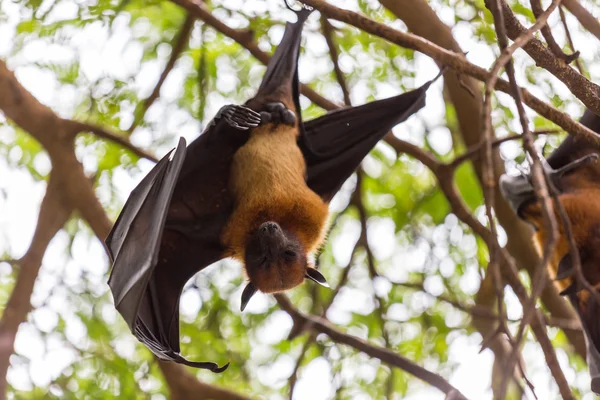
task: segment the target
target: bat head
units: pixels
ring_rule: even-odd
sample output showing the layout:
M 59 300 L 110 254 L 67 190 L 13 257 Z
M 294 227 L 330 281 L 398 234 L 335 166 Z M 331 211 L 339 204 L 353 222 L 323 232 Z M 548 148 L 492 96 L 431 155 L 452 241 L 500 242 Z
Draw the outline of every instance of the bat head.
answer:
M 258 290 L 264 293 L 276 293 L 290 289 L 302 283 L 306 278 L 328 287 L 327 283 L 323 275 L 311 266 L 307 258 L 306 250 L 296 235 L 283 229 L 280 225 L 271 220 L 260 225 L 258 229 L 252 234 L 247 244 L 245 252 L 245 266 L 250 282 L 246 287 L 242 295 L 242 312 L 254 293 Z
M 541 214 L 540 205 L 536 196 L 529 174 L 522 173 L 520 176 L 514 176 L 502 175 L 500 179 L 500 189 L 503 195 L 515 213 L 522 219 L 532 223 L 537 228 L 540 226 L 536 223 L 541 219 Z M 542 159 L 542 164 L 550 183 L 562 194 L 573 188 L 581 189 L 589 180 L 585 171 L 577 177 L 572 176 L 574 172 L 578 171 L 599 158 L 597 153 L 589 153 L 557 169 L 552 168 L 545 159 Z

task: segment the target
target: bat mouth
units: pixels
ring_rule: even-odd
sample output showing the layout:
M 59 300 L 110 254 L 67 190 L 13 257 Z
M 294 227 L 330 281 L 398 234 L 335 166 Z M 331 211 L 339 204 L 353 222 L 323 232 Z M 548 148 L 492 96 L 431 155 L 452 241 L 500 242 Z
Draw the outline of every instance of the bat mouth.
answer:
M 500 179 L 500 189 L 504 197 L 509 205 L 518 216 L 523 219 L 523 215 L 521 213 L 525 206 L 536 200 L 536 197 L 534 189 L 527 176 L 523 175 L 515 176 L 502 175 Z

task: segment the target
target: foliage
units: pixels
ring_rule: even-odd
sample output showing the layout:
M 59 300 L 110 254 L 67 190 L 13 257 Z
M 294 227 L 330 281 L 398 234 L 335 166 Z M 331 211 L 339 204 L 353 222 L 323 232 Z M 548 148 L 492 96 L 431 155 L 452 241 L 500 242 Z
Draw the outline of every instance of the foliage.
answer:
M 442 296 L 467 305 L 472 303 L 488 258 L 486 246 L 453 215 L 432 174 L 420 163 L 381 144 L 365 162 L 361 188 L 367 213 L 369 243 L 375 255 L 377 278 L 370 277 L 364 243 L 360 243 L 346 284 L 325 315 L 343 330 L 389 348 L 449 378 L 462 361 L 450 351 L 478 338 L 469 315 L 438 298 Z M 81 2 L 32 0 L 0 3 L 0 21 L 6 21 L 7 43 L 0 45 L 0 55 L 30 91 L 63 117 L 90 121 L 123 133 L 130 127 L 167 61 L 186 15 L 183 9 L 168 1 L 138 0 Z M 32 301 L 35 310 L 21 329 L 9 377 L 11 398 L 160 398 L 169 392 L 150 352 L 135 342 L 113 308 L 107 285 L 108 261 L 90 230 L 73 218 L 55 239 L 44 262 Z M 287 340 L 291 320 L 269 296 L 258 298 L 245 314 L 238 311 L 243 277 L 239 266 L 224 261 L 195 277 L 187 286 L 182 301 L 182 353 L 190 358 L 232 363 L 226 374 L 196 373 L 201 380 L 254 396 L 287 398 L 288 382 L 308 335 Z M 182 135 L 192 140 L 224 103 L 243 101 L 253 93 L 265 68 L 238 44 L 197 20 L 189 41 L 155 102 L 130 136 L 131 142 L 161 157 Z M 341 67 L 355 105 L 406 91 L 433 77 L 436 71 L 424 57 L 347 26 L 333 22 Z M 320 335 L 308 348 L 301 361 L 300 382 L 313 368 L 332 376 L 321 398 L 379 398 L 392 391 L 398 399 L 413 394 L 434 398 L 418 380 Z M 78 137 L 75 150 L 87 173 L 95 178 L 97 195 L 114 219 L 131 189 L 151 165 L 118 145 L 89 134 Z M 0 184 L 0 206 L 17 219 L 22 213 L 35 214 L 35 210 L 20 208 L 11 192 L 19 184 L 32 186 L 25 193 L 35 199 L 40 193 L 34 186 L 48 179 L 49 163 L 39 143 L 0 115 L 0 173 L 10 177 Z M 465 150 L 457 135 L 457 118 L 450 102 L 444 108 L 439 84 L 428 98 L 428 107 L 394 132 L 448 162 Z M 290 15 L 278 1 L 211 1 L 209 7 L 214 15 L 235 29 L 251 29 L 260 48 L 271 54 Z M 348 200 L 357 180 L 350 179 L 332 205 L 338 220 L 318 261 L 334 287 L 339 282 L 360 231 L 359 210 Z M 339 104 L 343 99 L 317 18 L 313 15 L 307 25 L 300 71 L 302 81 Z M 454 23 L 475 47 L 488 46 L 480 61 L 498 53 L 490 16 L 481 1 L 437 0 L 432 5 L 447 23 Z M 580 111 L 576 103 L 530 61 L 517 61 L 523 76 L 559 108 Z M 458 168 L 455 180 L 467 206 L 482 217 L 483 194 L 470 162 Z M 290 292 L 291 301 L 303 311 L 319 314 L 331 299 L 332 292 L 306 284 Z M 3 259 L 18 258 L 30 231 L 12 236 L 8 219 L 0 219 L 0 252 Z M 493 120 L 499 136 L 516 130 L 514 103 L 501 95 L 495 101 Z M 339 5 L 358 9 L 377 21 L 403 26 L 377 2 L 360 0 Z M 14 267 L 0 262 L 0 302 L 3 307 L 13 286 Z M 303 97 L 304 118 L 312 118 L 325 112 Z M 502 148 L 508 159 L 523 160 L 515 145 L 511 142 Z M 527 8 L 514 1 L 514 11 L 530 22 L 534 18 Z M 586 367 L 575 355 L 568 360 L 574 375 Z M 561 333 L 552 338 L 559 349 L 569 346 Z M 536 117 L 535 129 L 552 128 L 550 122 Z M 24 342 L 39 343 L 40 352 L 32 352 Z M 205 96 L 199 89 L 199 81 L 205 82 Z M 20 181 L 23 171 L 32 179 Z M 549 150 L 559 143 L 552 138 Z M 201 57 L 206 67 L 200 74 Z M 57 353 L 64 362 L 54 362 Z

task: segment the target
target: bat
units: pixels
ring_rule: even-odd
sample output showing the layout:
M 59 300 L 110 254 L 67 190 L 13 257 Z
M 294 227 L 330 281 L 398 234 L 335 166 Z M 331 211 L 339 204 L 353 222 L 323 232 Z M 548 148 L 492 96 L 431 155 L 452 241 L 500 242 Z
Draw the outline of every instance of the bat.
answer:
M 571 223 L 573 236 L 579 253 L 581 266 L 584 277 L 595 289 L 600 289 L 600 202 L 600 165 L 596 162 L 600 154 L 598 145 L 569 135 L 554 152 L 543 163 L 549 182 L 557 190 L 559 199 Z M 591 376 L 591 390 L 600 395 L 600 308 L 593 295 L 577 281 L 574 275 L 574 266 L 568 240 L 555 204 L 556 218 L 560 225 L 558 242 L 549 266 L 551 276 L 555 278 L 562 295 L 567 296 L 579 315 L 583 328 L 586 341 L 588 364 Z M 534 241 L 540 253 L 548 234 L 545 230 L 541 205 L 537 199 L 528 174 L 514 177 L 503 175 L 500 181 L 500 187 L 503 195 L 520 218 L 530 223 L 536 231 Z M 587 109 L 579 122 L 600 134 L 600 118 Z
M 222 108 L 200 136 L 188 145 L 182 137 L 176 148 L 161 159 L 131 193 L 106 241 L 113 267 L 108 281 L 116 307 L 137 339 L 146 345 L 158 358 L 216 372 L 223 372 L 229 364 L 219 367 L 216 363 L 188 361 L 180 353 L 179 328 L 179 300 L 185 284 L 193 275 L 223 258 L 229 257 L 242 261 L 249 282 L 243 291 L 241 302 L 242 312 L 255 292 L 273 293 L 293 288 L 307 279 L 326 286 L 326 279 L 311 263 L 310 256 L 323 242 L 327 228 L 329 202 L 374 146 L 393 127 L 424 107 L 426 92 L 432 81 L 410 92 L 356 107 L 337 110 L 305 123 L 301 117 L 297 69 L 302 27 L 311 10 L 297 11 L 298 21 L 287 25 L 282 39 L 268 65 L 257 94 L 243 105 L 229 105 Z

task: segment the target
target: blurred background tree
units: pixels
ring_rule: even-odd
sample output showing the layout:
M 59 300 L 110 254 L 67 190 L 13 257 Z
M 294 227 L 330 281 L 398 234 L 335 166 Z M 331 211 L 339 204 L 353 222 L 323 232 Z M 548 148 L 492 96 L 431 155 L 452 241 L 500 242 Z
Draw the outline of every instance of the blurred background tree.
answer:
M 266 59 L 282 37 L 285 22 L 295 18 L 281 0 L 172 0 L 20 1 L 0 0 L 0 299 L 0 390 L 9 398 L 159 398 L 441 399 L 447 396 L 378 356 L 370 356 L 304 322 L 293 310 L 324 317 L 348 336 L 360 338 L 379 348 L 386 348 L 444 377 L 469 399 L 492 399 L 511 349 L 505 335 L 497 329 L 497 283 L 488 269 L 489 248 L 458 215 L 440 186 L 434 163 L 450 163 L 461 198 L 478 221 L 487 225 L 479 164 L 474 150 L 454 169 L 453 160 L 482 142 L 482 84 L 467 75 L 449 72 L 429 90 L 426 107 L 387 137 L 365 161 L 332 203 L 332 230 L 318 262 L 334 290 L 304 284 L 288 294 L 293 308 L 283 299 L 259 294 L 243 314 L 237 310 L 244 279 L 240 265 L 224 260 L 192 278 L 182 295 L 182 353 L 191 359 L 232 362 L 226 373 L 216 374 L 158 362 L 133 337 L 115 310 L 106 283 L 110 265 L 101 243 L 133 187 L 182 136 L 191 142 L 223 104 L 244 102 L 258 88 Z M 311 89 L 302 97 L 303 117 L 315 117 L 336 106 L 356 105 L 413 89 L 438 74 L 435 60 L 410 48 L 401 47 L 346 24 L 327 20 L 315 11 L 306 25 L 299 71 L 301 81 Z M 488 70 L 500 53 L 492 17 L 482 0 L 343 1 L 334 3 L 404 32 L 410 31 L 456 53 L 468 52 L 467 60 Z M 549 322 L 548 334 L 575 398 L 591 398 L 580 327 L 571 308 L 548 286 L 539 303 Z M 597 18 L 599 7 L 592 1 L 567 0 L 548 20 L 558 44 L 571 54 L 568 35 L 582 53 L 576 65 L 595 82 L 600 74 Z M 546 102 L 578 119 L 584 107 L 564 85 L 520 50 L 514 54 L 518 83 Z M 500 244 L 507 247 L 522 269 L 521 280 L 527 289 L 538 258 L 530 239 L 531 229 L 517 220 L 496 194 Z M 539 399 L 561 398 L 534 334 L 526 333 L 522 351 L 523 365 Z M 498 138 L 521 132 L 515 105 L 510 95 L 500 93 L 493 98 L 492 124 Z M 520 141 L 508 141 L 494 148 L 495 176 L 525 160 Z M 523 310 L 512 289 L 503 282 L 507 328 L 516 333 Z M 508 398 L 532 398 L 532 391 L 517 370 Z M 536 22 L 529 5 L 517 0 L 508 3 L 523 25 Z M 559 126 L 527 109 L 533 130 L 556 130 Z M 561 142 L 565 134 L 536 136 L 536 144 L 549 152 Z M 419 158 L 419 154 L 431 155 L 434 165 Z

